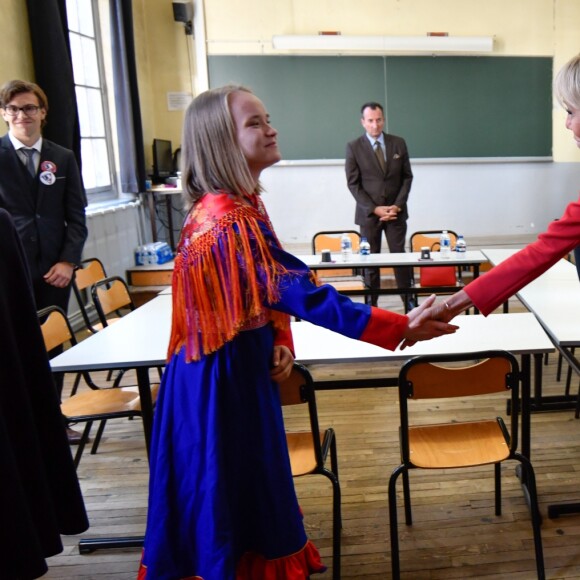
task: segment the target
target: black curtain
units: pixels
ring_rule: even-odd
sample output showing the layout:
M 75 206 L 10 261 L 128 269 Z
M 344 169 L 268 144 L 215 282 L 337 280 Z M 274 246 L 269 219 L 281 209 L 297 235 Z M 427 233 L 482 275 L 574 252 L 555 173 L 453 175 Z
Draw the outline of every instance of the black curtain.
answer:
M 66 12 L 66 0 L 27 0 L 30 32 L 34 63 L 35 81 L 46 93 L 49 104 L 49 112 L 47 116 L 47 123 L 43 130 L 43 134 L 46 138 L 72 150 L 75 154 L 79 167 L 81 167 L 80 131 L 77 108 Z
M 110 11 L 113 63 L 114 90 L 117 114 L 117 124 L 122 192 L 136 193 L 145 191 L 145 181 L 146 177 L 143 138 L 136 67 L 134 43 L 132 8 L 131 0 L 110 0 Z
M 66 0 L 27 0 L 36 81 L 46 93 L 49 101 L 49 112 L 43 133 L 46 138 L 74 151 L 81 168 L 80 129 L 77 109 L 66 12 Z M 110 0 L 110 10 L 113 62 L 114 94 L 117 112 L 118 140 L 122 191 L 136 193 L 145 191 L 146 172 L 134 46 L 133 21 L 131 0 Z

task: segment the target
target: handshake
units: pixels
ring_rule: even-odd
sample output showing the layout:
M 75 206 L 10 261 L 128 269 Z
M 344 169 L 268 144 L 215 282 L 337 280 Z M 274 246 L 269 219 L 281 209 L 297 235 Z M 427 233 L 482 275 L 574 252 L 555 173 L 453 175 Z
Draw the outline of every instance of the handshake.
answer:
M 435 302 L 437 296 L 431 295 L 419 306 L 408 313 L 408 323 L 401 346 L 401 350 L 416 343 L 417 341 L 428 340 L 443 335 L 455 333 L 459 326 L 448 324 L 455 316 L 470 307 L 472 303 L 467 294 L 462 290 L 455 294 L 447 301 L 443 301 Z

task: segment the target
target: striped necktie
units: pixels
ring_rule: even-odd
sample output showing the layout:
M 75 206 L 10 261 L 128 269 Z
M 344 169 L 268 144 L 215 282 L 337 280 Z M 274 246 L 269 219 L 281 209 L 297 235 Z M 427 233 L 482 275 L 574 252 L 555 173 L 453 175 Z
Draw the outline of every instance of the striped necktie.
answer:
M 34 156 L 35 150 L 31 148 L 22 148 L 21 150 L 27 158 L 26 166 L 31 176 L 35 177 L 36 173 L 36 169 L 34 161 Z
M 380 166 L 384 174 L 386 167 L 386 165 L 384 155 L 380 144 L 378 140 L 376 140 L 374 146 L 374 150 Z

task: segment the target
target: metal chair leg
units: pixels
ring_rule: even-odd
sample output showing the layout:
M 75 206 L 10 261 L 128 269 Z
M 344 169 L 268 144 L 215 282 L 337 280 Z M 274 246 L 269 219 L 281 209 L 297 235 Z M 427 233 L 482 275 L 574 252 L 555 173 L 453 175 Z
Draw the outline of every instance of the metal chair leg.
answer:
M 500 516 L 502 512 L 502 500 L 501 477 L 501 463 L 495 463 L 494 466 L 495 493 L 495 515 Z
M 526 474 L 530 504 L 531 518 L 533 531 L 537 573 L 538 580 L 545 580 L 545 571 L 542 542 L 541 533 L 541 517 L 538 504 L 536 483 L 534 470 L 532 465 L 528 459 L 520 454 L 516 454 L 515 458 L 520 461 L 522 468 Z
M 396 486 L 397 480 L 400 474 L 407 471 L 405 466 L 401 465 L 394 470 L 389 480 L 388 489 L 389 518 L 390 530 L 391 560 L 392 576 L 392 580 L 400 580 L 400 564 L 399 551 L 398 528 L 397 509 Z
M 101 421 L 91 449 L 91 454 L 96 454 L 99 445 L 106 425 L 107 419 L 100 420 Z
M 75 468 L 78 468 L 84 448 L 88 440 L 93 421 L 87 421 L 80 440 L 78 446 L 74 459 Z

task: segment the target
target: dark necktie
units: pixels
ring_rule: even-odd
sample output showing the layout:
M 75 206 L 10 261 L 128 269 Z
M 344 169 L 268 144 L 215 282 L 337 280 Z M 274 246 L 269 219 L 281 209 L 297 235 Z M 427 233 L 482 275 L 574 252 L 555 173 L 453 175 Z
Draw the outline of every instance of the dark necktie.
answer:
M 386 165 L 384 155 L 380 144 L 379 141 L 375 141 L 374 150 L 380 166 L 384 174 L 386 167 Z
M 36 172 L 36 168 L 34 162 L 34 154 L 35 150 L 31 148 L 22 148 L 21 150 L 25 155 L 27 157 L 26 166 L 31 176 L 35 178 Z

